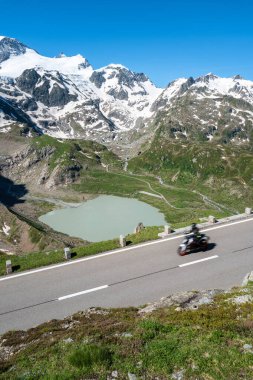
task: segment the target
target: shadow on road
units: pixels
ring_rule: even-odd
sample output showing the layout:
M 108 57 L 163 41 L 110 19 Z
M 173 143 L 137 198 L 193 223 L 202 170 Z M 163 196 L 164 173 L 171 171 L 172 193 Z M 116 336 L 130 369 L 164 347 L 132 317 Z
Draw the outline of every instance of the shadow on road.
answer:
M 12 207 L 17 204 L 23 203 L 26 201 L 25 200 L 21 198 L 28 193 L 28 189 L 27 191 L 25 184 L 16 184 L 11 180 L 1 175 L 0 176 L 0 202 L 6 206 L 7 207 Z
M 214 249 L 217 245 L 216 243 L 209 243 L 207 248 L 206 251 L 209 251 Z

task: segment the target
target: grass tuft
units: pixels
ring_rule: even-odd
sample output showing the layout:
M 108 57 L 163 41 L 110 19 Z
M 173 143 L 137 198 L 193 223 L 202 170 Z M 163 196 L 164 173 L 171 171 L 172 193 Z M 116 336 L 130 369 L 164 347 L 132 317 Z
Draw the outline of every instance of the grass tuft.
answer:
M 73 350 L 69 357 L 69 361 L 72 366 L 79 368 L 92 368 L 96 365 L 101 365 L 101 364 L 107 368 L 111 365 L 112 361 L 112 354 L 110 350 L 106 347 L 104 347 L 93 345 L 84 345 L 82 346 L 77 348 Z

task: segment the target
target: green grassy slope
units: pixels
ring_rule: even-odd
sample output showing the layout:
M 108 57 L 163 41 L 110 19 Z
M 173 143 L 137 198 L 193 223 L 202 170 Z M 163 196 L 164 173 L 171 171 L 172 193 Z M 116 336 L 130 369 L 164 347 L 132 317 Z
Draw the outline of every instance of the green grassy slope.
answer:
M 61 321 L 55 320 L 43 324 L 27 331 L 8 332 L 0 338 L 0 379 L 5 380 L 19 379 L 26 380 L 58 380 L 109 379 L 113 371 L 117 371 L 117 379 L 128 379 L 128 373 L 135 374 L 137 379 L 157 379 L 166 380 L 180 378 L 187 380 L 236 380 L 240 379 L 249 380 L 253 378 L 253 351 L 252 347 L 253 337 L 253 303 L 246 300 L 239 305 L 232 301 L 238 297 L 252 299 L 252 286 L 243 289 L 239 288 L 216 296 L 212 304 L 200 306 L 194 309 L 184 306 L 161 307 L 148 314 L 140 314 L 136 308 L 120 309 L 93 309 L 76 314 Z
M 54 149 L 53 153 L 50 157 L 50 168 L 53 169 L 58 163 L 62 166 L 71 165 L 76 160 L 83 164 L 87 163 L 88 167 L 95 167 L 102 164 L 100 163 L 102 162 L 107 165 L 112 164 L 116 166 L 120 165 L 120 161 L 116 155 L 109 151 L 108 151 L 106 147 L 98 143 L 92 141 L 80 140 L 59 140 L 46 135 L 44 135 L 33 139 L 31 144 L 35 149 L 39 150 L 44 147 L 50 147 Z
M 253 203 L 253 189 L 252 185 L 253 175 L 253 155 L 250 150 L 236 146 L 228 145 L 219 145 L 208 142 L 191 142 L 193 143 L 172 140 L 166 137 L 162 128 L 160 128 L 150 148 L 141 155 L 133 159 L 129 163 L 129 170 L 135 173 L 151 173 L 161 176 L 165 183 L 176 188 L 180 187 L 190 191 L 194 190 L 202 193 L 208 196 L 213 200 L 233 210 L 242 212 L 244 207 Z

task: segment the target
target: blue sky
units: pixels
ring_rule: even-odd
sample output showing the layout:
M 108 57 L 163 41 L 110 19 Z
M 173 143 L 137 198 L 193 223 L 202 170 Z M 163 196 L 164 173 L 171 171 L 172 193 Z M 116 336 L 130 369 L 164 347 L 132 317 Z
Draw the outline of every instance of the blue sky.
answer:
M 121 63 L 135 71 L 146 73 L 156 85 L 165 86 L 170 81 L 183 76 L 187 77 L 191 76 L 195 77 L 210 72 L 223 76 L 231 76 L 239 73 L 246 78 L 253 80 L 253 0 L 231 0 L 189 0 L 166 0 L 130 0 L 126 1 L 118 0 L 93 1 L 79 0 L 64 1 L 56 0 L 46 0 L 42 1 L 34 0 L 14 0 L 2 2 L 0 9 L 1 14 L 0 35 L 5 35 L 16 38 L 45 55 L 54 56 L 61 52 L 71 56 L 80 53 L 86 57 L 96 69 L 111 63 Z

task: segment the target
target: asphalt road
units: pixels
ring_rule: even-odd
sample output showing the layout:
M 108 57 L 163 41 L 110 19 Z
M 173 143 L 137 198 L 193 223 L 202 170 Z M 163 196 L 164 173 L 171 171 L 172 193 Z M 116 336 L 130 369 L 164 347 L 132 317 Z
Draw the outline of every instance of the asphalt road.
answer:
M 214 246 L 206 252 L 197 252 L 180 258 L 176 253 L 177 248 L 183 237 L 174 236 L 166 240 L 162 240 L 103 254 L 32 271 L 13 275 L 0 278 L 0 333 L 15 329 L 26 329 L 55 318 L 59 319 L 89 307 L 95 306 L 108 307 L 134 306 L 143 305 L 174 293 L 187 290 L 226 289 L 240 284 L 247 273 L 253 269 L 253 218 L 224 225 L 217 225 L 209 228 L 206 232 Z

